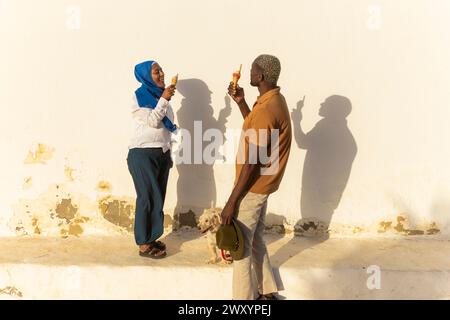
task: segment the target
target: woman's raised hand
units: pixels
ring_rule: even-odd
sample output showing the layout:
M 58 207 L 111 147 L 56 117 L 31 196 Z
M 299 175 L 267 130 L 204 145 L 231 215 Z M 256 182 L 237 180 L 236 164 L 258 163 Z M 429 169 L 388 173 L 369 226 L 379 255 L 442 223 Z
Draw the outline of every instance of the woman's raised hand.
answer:
M 175 92 L 175 86 L 173 85 L 169 85 L 164 91 L 162 95 L 162 97 L 168 101 L 170 101 Z

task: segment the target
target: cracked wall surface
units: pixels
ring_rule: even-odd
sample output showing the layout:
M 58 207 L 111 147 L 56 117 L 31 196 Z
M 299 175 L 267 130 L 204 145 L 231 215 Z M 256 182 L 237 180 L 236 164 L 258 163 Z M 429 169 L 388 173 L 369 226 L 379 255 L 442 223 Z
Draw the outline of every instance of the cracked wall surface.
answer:
M 450 1 L 434 3 L 419 0 L 412 5 L 406 0 L 379 3 L 382 20 L 374 30 L 368 9 L 373 3 L 368 0 L 352 1 L 352 10 L 336 1 L 328 1 L 326 11 L 319 2 L 291 2 L 273 9 L 268 0 L 239 2 L 240 10 L 215 1 L 179 2 L 168 5 L 188 14 L 178 16 L 176 23 L 168 24 L 166 33 L 179 35 L 181 50 L 190 46 L 190 35 L 198 33 L 198 49 L 180 56 L 180 50 L 165 50 L 149 53 L 141 44 L 144 37 L 163 44 L 165 37 L 142 27 L 137 35 L 135 21 L 147 21 L 146 10 L 135 10 L 136 6 L 147 9 L 148 1 L 136 0 L 133 6 L 119 2 L 108 5 L 109 15 L 82 25 L 79 30 L 69 30 L 64 23 L 64 11 L 58 5 L 39 6 L 36 1 L 10 1 L 0 12 L 0 20 L 5 30 L 13 30 L 2 35 L 10 50 L 0 51 L 1 81 L 0 105 L 7 111 L 0 121 L 0 235 L 79 236 L 132 231 L 135 191 L 127 165 L 127 152 L 132 128 L 130 110 L 137 85 L 132 68 L 143 59 L 158 59 L 168 76 L 180 73 L 180 87 L 171 100 L 177 126 L 193 129 L 195 121 L 201 121 L 203 132 L 191 142 L 202 149 L 190 155 L 195 159 L 210 146 L 203 133 L 208 129 L 216 129 L 224 134 L 224 143 L 217 152 L 232 161 L 236 154 L 226 152 L 232 143 L 231 134 L 242 127 L 242 116 L 232 100 L 226 95 L 227 80 L 236 67 L 242 64 L 242 82 L 249 105 L 253 105 L 259 94 L 248 82 L 252 62 L 260 52 L 247 45 L 232 54 L 225 49 L 229 33 L 229 21 L 233 20 L 233 27 L 242 32 L 242 38 L 266 43 L 266 52 L 279 56 L 282 66 L 279 84 L 292 118 L 293 136 L 289 161 L 279 190 L 269 197 L 267 227 L 274 232 L 311 236 L 331 234 L 413 237 L 450 237 L 450 151 L 444 139 L 450 135 L 450 96 L 448 88 L 450 70 L 449 20 Z M 174 162 L 169 178 L 164 211 L 166 227 L 192 226 L 204 209 L 225 206 L 235 181 L 233 164 L 217 162 L 213 164 L 180 165 Z M 248 11 L 261 20 L 276 22 L 277 28 L 266 27 L 257 37 L 240 16 Z M 81 12 L 96 14 L 97 7 L 89 1 L 81 1 Z M 166 11 L 168 4 L 152 3 L 154 12 Z M 205 29 L 203 16 L 206 3 L 211 24 Z M 163 14 L 154 18 L 154 23 L 167 25 Z M 117 35 L 124 47 L 138 50 L 117 50 Z M 22 12 L 34 12 L 25 19 L 15 17 Z M 23 38 L 40 40 L 17 42 L 17 33 Z M 396 23 L 410 18 L 417 24 Z M 108 23 L 124 17 L 125 24 Z M 299 30 L 304 30 L 301 41 L 296 41 Z M 98 37 L 106 40 L 96 44 Z
M 135 196 L 113 195 L 113 184 L 106 179 L 99 178 L 90 194 L 76 191 L 74 187 L 82 179 L 81 175 L 76 176 L 73 172 L 80 171 L 66 163 L 60 169 L 64 174 L 64 182 L 55 183 L 48 186 L 46 191 L 38 193 L 33 197 L 21 197 L 13 205 L 13 213 L 8 222 L 8 226 L 15 235 L 29 235 L 50 236 L 54 235 L 65 237 L 73 236 L 78 237 L 86 234 L 105 233 L 133 233 L 134 224 Z M 300 219 L 296 219 L 277 213 L 269 212 L 266 218 L 266 231 L 281 234 L 293 234 L 297 236 L 316 237 L 333 234 L 338 235 L 351 235 L 355 236 L 367 234 L 377 235 L 412 236 L 438 236 L 442 234 L 442 228 L 439 222 L 425 219 L 419 220 L 412 215 L 404 212 L 394 215 L 390 214 L 369 223 L 360 223 L 348 224 L 337 221 L 322 221 L 320 216 L 303 218 L 300 211 L 298 215 Z M 185 205 L 173 210 L 166 210 L 164 226 L 173 230 L 178 230 L 184 227 L 195 228 L 198 222 L 198 218 L 207 208 Z M 50 160 L 58 154 L 55 149 L 43 143 L 37 143 L 37 149 L 28 152 L 26 166 L 51 166 Z M 35 183 L 42 181 L 43 177 L 38 175 L 29 175 L 22 178 L 21 189 L 23 193 L 31 192 L 38 188 Z M 398 196 L 395 201 L 400 204 Z

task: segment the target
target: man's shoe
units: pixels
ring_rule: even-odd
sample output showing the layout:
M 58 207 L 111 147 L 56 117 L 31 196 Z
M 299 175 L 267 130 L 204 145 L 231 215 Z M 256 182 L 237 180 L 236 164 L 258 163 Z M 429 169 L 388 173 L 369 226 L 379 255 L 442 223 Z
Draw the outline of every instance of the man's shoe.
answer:
M 259 294 L 258 298 L 255 300 L 279 300 L 276 293 L 271 293 L 267 294 Z

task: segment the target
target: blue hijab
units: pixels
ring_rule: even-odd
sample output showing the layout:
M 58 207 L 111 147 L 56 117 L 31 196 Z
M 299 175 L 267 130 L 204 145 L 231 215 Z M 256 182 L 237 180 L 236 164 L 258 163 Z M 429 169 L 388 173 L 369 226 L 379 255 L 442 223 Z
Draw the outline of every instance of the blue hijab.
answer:
M 143 85 L 135 91 L 136 96 L 139 107 L 148 108 L 154 109 L 163 93 L 164 89 L 157 86 L 153 80 L 151 74 L 151 69 L 155 61 L 145 61 L 135 66 L 135 76 L 138 82 L 139 82 Z M 176 125 L 171 122 L 169 118 L 165 116 L 162 120 L 164 125 L 170 132 L 174 132 L 177 128 Z

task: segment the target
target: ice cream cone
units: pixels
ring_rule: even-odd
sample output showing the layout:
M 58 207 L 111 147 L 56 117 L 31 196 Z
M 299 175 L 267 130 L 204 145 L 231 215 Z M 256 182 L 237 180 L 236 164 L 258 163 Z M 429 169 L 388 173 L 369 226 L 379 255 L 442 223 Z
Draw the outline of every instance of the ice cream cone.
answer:
M 233 73 L 233 86 L 236 87 L 237 85 L 237 83 L 240 78 L 241 74 L 242 65 L 241 63 L 239 70 Z
M 178 73 L 176 76 L 172 77 L 171 81 L 171 85 L 175 86 L 177 85 L 178 77 Z

